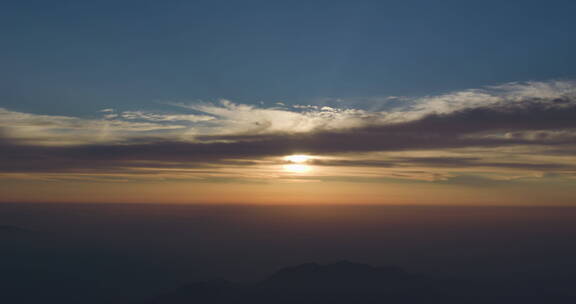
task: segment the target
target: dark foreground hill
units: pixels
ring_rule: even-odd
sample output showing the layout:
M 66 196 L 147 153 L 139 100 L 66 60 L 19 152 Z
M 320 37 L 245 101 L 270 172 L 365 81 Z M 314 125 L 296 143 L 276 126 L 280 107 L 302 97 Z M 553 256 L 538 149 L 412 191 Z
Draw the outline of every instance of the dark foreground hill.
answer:
M 396 267 L 378 267 L 344 261 L 325 265 L 310 263 L 282 269 L 262 281 L 252 284 L 237 284 L 224 280 L 214 280 L 195 283 L 181 287 L 170 293 L 164 294 L 141 303 L 148 304 L 223 303 L 351 303 L 553 303 L 557 302 L 576 303 L 576 292 L 570 287 L 574 280 L 567 278 L 560 279 L 547 285 L 531 279 L 510 281 L 494 280 L 474 280 L 436 279 L 409 274 Z

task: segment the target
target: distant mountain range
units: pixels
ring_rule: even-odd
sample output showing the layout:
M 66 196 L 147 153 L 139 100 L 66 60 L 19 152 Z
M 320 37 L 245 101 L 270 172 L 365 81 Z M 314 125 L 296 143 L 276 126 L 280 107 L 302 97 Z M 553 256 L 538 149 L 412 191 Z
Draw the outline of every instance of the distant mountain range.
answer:
M 438 279 L 410 274 L 396 267 L 378 267 L 345 261 L 324 265 L 309 263 L 282 269 L 262 281 L 252 284 L 236 284 L 222 279 L 200 282 L 180 287 L 172 292 L 161 295 L 139 304 L 167 304 L 204 303 L 208 304 L 229 303 L 266 303 L 273 304 L 296 303 L 300 304 L 313 303 L 328 303 L 332 304 L 349 303 L 509 303 L 552 303 L 557 300 L 576 303 L 576 293 L 570 287 L 562 288 L 576 282 L 569 278 L 562 279 L 554 285 L 556 289 L 543 286 L 538 282 L 528 280 L 524 281 L 507 282 L 499 280 L 478 280 Z

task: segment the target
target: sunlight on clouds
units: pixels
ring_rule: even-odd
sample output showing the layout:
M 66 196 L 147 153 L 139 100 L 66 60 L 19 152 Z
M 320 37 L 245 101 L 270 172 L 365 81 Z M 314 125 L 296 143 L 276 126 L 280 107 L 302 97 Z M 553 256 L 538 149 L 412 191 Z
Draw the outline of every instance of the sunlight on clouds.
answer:
M 283 168 L 286 172 L 294 173 L 298 173 L 302 174 L 311 171 L 311 167 L 307 165 L 301 164 L 286 164 L 288 165 L 284 165 Z
M 369 110 L 370 105 L 366 105 L 365 109 L 308 105 L 294 105 L 278 104 L 273 107 L 239 104 L 226 100 L 213 103 L 167 103 L 178 108 L 175 112 L 152 112 L 143 110 L 117 111 L 111 108 L 100 110 L 101 118 L 86 118 L 25 113 L 0 108 L 0 131 L 3 137 L 26 144 L 41 145 L 54 145 L 124 144 L 136 141 L 141 143 L 146 142 L 169 141 L 212 143 L 216 141 L 230 142 L 238 139 L 217 139 L 223 136 L 246 136 L 315 134 L 323 132 L 337 132 L 365 128 L 391 126 L 417 121 L 432 115 L 448 115 L 471 109 L 484 110 L 491 108 L 492 112 L 505 113 L 515 109 L 518 113 L 536 108 L 558 111 L 576 106 L 576 81 L 551 81 L 545 82 L 511 83 L 498 86 L 460 91 L 441 95 L 418 98 L 407 98 L 400 104 L 385 111 Z M 573 130 L 562 129 L 544 134 L 538 130 L 528 130 L 541 140 L 545 134 L 552 139 L 569 136 L 568 140 L 573 140 Z M 523 138 L 530 139 L 533 135 L 525 132 Z M 478 136 L 479 134 L 463 134 L 469 136 Z M 489 137 L 495 134 L 480 134 Z M 520 134 L 518 129 L 512 135 Z M 379 103 L 386 104 L 386 100 Z
M 305 155 L 290 155 L 283 158 L 287 161 L 294 163 L 303 163 L 309 161 L 311 158 L 309 156 Z
M 283 166 L 283 170 L 287 172 L 292 173 L 302 174 L 310 172 L 312 168 L 308 165 L 306 163 L 310 161 L 311 157 L 307 155 L 289 155 L 284 157 L 283 160 L 290 163 Z
M 238 104 L 224 100 L 216 103 L 172 104 L 178 106 L 174 111 L 153 112 L 144 110 L 120 111 L 110 108 L 101 110 L 98 117 L 86 118 L 25 113 L 0 108 L 0 150 L 3 160 L 0 179 L 5 185 L 7 181 L 114 185 L 127 183 L 153 185 L 177 183 L 195 185 L 201 188 L 205 184 L 278 189 L 277 196 L 267 197 L 272 200 L 284 199 L 293 193 L 277 185 L 312 182 L 329 190 L 336 184 L 372 191 L 382 185 L 440 188 L 477 189 L 480 196 L 486 189 L 521 189 L 517 197 L 524 197 L 522 187 L 544 189 L 551 185 L 573 185 L 576 175 L 576 126 L 573 119 L 576 112 L 576 82 L 516 83 L 493 87 L 411 99 L 406 98 L 383 111 L 332 106 L 276 104 L 272 107 Z M 382 190 L 382 200 L 396 200 L 390 197 L 392 186 Z M 343 199 L 333 194 L 321 199 Z

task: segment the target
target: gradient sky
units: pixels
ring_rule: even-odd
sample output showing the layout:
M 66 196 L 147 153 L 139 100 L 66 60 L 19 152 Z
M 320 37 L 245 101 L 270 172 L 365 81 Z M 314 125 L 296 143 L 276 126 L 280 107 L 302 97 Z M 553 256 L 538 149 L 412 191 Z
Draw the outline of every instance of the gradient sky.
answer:
M 238 203 L 298 203 L 561 205 L 576 203 L 576 39 L 572 33 L 576 26 L 574 1 L 288 1 L 6 1 L 0 12 L 0 201 Z M 297 161 L 288 155 L 308 155 Z

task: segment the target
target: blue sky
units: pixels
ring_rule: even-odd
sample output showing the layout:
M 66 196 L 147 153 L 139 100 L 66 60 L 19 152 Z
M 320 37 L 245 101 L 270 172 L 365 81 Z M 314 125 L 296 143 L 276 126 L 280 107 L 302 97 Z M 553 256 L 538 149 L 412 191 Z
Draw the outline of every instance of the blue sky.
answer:
M 283 102 L 287 104 L 322 104 L 329 100 L 361 100 L 374 97 L 431 95 L 516 81 L 570 79 L 576 77 L 576 40 L 572 34 L 576 24 L 573 14 L 576 3 L 571 1 L 154 1 L 5 1 L 0 12 L 0 106 L 16 111 L 49 114 L 89 116 L 104 108 L 170 110 L 162 101 L 213 101 L 223 98 L 246 104 Z
M 433 204 L 573 204 L 576 197 L 576 47 L 575 1 L 137 1 L 4 1 L 0 10 L 0 197 L 6 201 L 57 201 L 245 203 L 338 203 Z

